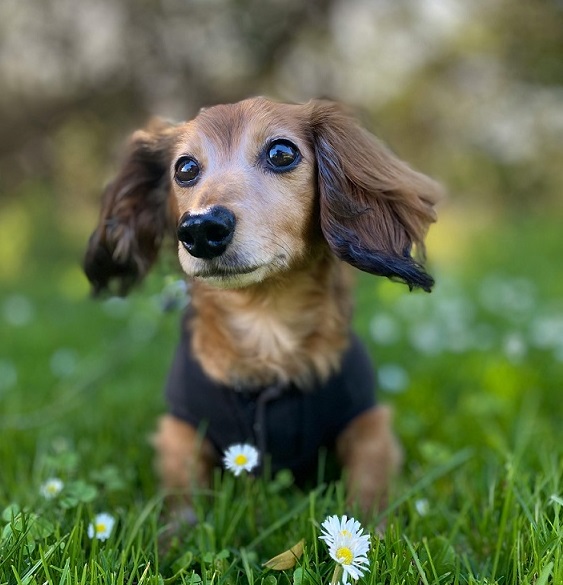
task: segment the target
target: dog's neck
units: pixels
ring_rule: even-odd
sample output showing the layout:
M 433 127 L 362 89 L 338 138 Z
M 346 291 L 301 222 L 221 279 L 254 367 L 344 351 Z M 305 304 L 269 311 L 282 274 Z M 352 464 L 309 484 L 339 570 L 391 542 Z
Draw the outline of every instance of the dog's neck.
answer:
M 242 390 L 252 390 L 278 383 L 294 383 L 305 390 L 316 379 L 324 380 L 339 366 L 343 350 L 347 347 L 351 313 L 350 298 L 350 276 L 346 267 L 332 256 L 327 255 L 313 264 L 243 289 L 227 290 L 213 288 L 200 282 L 194 282 L 192 300 L 194 315 L 188 326 L 192 327 L 193 352 L 208 375 L 215 380 Z

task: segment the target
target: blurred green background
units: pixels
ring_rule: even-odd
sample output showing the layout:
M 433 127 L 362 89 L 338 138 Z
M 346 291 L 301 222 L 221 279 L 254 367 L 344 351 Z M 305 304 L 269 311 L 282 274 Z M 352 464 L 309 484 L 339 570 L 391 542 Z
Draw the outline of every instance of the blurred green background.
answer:
M 176 337 L 178 316 L 160 311 L 164 296 L 176 294 L 168 275 L 179 274 L 173 254 L 167 255 L 142 291 L 128 300 L 91 301 L 80 265 L 85 243 L 96 222 L 102 188 L 110 180 L 127 135 L 155 114 L 179 120 L 191 118 L 201 106 L 262 94 L 285 101 L 305 101 L 313 97 L 328 97 L 352 105 L 366 125 L 415 167 L 441 181 L 449 194 L 429 235 L 428 256 L 439 283 L 433 295 L 409 295 L 402 287 L 360 277 L 357 326 L 379 356 L 382 391 L 400 406 L 399 432 L 415 456 L 420 435 L 445 444 L 466 443 L 476 415 L 491 423 L 482 441 L 497 445 L 506 440 L 511 418 L 534 395 L 548 420 L 560 417 L 563 346 L 562 194 L 563 174 L 563 5 L 562 0 L 476 0 L 120 0 L 3 0 L 0 6 L 0 428 L 6 448 L 33 455 L 41 437 L 82 438 L 81 453 L 99 453 L 102 437 L 123 436 L 122 448 L 151 453 L 144 440 L 163 404 L 160 389 Z M 11 458 L 4 477 L 27 478 L 33 466 L 33 457 Z M 458 408 L 468 417 L 451 421 L 451 428 L 437 425 Z

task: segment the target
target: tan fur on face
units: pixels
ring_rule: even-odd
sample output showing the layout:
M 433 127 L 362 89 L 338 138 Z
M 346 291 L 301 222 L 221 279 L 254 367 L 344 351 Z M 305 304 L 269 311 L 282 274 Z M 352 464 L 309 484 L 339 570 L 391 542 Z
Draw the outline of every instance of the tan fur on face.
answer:
M 194 186 L 185 188 L 172 183 L 179 215 L 200 213 L 215 205 L 226 207 L 236 215 L 237 224 L 234 238 L 226 252 L 212 262 L 193 257 L 179 244 L 179 256 L 182 267 L 187 274 L 221 288 L 238 288 L 261 282 L 271 276 L 308 262 L 311 255 L 318 255 L 323 243 L 319 226 L 314 176 L 315 172 L 315 160 L 305 125 L 296 116 L 298 106 L 286 106 L 261 99 L 255 99 L 228 106 L 216 106 L 205 111 L 180 130 L 174 158 L 186 155 L 194 157 L 202 168 L 201 177 Z M 302 157 L 300 164 L 290 173 L 275 173 L 269 170 L 261 159 L 268 144 L 276 138 L 289 139 L 297 145 Z M 229 279 L 220 274 L 227 268 L 243 273 Z M 248 275 L 246 269 L 256 267 L 255 271 Z

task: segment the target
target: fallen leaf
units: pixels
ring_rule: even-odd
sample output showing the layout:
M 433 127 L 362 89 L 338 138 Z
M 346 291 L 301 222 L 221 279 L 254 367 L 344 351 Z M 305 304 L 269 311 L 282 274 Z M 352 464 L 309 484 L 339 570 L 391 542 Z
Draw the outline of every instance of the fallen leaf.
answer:
M 264 563 L 263 566 L 273 570 L 285 570 L 294 567 L 299 558 L 302 557 L 305 539 L 302 539 L 288 550 L 283 552 Z

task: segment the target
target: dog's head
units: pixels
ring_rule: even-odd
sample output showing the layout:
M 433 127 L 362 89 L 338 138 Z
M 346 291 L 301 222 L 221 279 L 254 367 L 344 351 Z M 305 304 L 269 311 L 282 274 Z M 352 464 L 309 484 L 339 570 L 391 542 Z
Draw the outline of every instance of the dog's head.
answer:
M 180 263 L 186 274 L 216 286 L 230 288 L 244 287 L 310 262 L 329 248 L 339 258 L 366 272 L 400 280 L 412 287 L 431 288 L 433 280 L 413 257 L 414 247 L 423 258 L 423 240 L 430 223 L 435 220 L 434 205 L 442 192 L 435 182 L 401 162 L 339 106 L 331 102 L 313 101 L 303 105 L 279 104 L 259 97 L 230 105 L 221 105 L 202 110 L 194 120 L 176 125 L 160 122 L 134 134 L 125 160 L 115 180 L 107 187 L 99 225 L 91 237 L 84 268 L 97 293 L 116 280 L 122 294 L 144 277 L 157 256 L 162 240 L 168 231 L 177 237 Z

